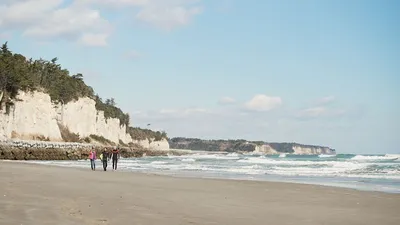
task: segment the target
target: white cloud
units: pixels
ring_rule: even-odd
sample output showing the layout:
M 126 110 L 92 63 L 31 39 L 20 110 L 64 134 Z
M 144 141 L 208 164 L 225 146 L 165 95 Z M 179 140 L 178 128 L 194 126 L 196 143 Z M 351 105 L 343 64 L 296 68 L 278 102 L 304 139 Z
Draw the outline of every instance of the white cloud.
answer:
M 103 46 L 107 45 L 107 39 L 112 32 L 112 23 L 102 15 L 100 10 L 108 11 L 112 8 L 118 10 L 113 13 L 130 13 L 136 19 L 146 24 L 166 30 L 171 30 L 177 27 L 189 24 L 194 16 L 202 13 L 202 8 L 197 0 L 74 0 L 70 1 L 66 0 L 3 0 L 0 4 L 0 29 L 6 31 L 16 31 L 25 36 L 33 38 L 40 41 L 53 40 L 64 40 L 78 42 L 92 46 Z
M 339 117 L 344 115 L 348 112 L 346 110 L 342 109 L 333 109 L 325 107 L 312 107 L 299 111 L 296 116 L 299 118 L 308 119 L 314 118 L 329 117 Z
M 84 45 L 91 46 L 106 46 L 107 44 L 107 42 L 108 34 L 95 34 L 87 33 L 82 36 L 80 40 Z
M 318 117 L 325 114 L 327 111 L 327 109 L 323 107 L 312 107 L 314 108 L 310 108 L 302 110 L 298 115 L 300 117 Z
M 4 33 L 0 33 L 0 38 L 5 39 L 11 38 L 11 34 L 7 32 L 2 32 Z
M 282 101 L 280 97 L 273 97 L 260 94 L 256 95 L 251 99 L 251 100 L 246 103 L 245 104 L 246 109 L 253 111 L 268 111 L 278 107 L 282 105 Z
M 336 100 L 335 96 L 327 96 L 325 97 L 324 97 L 318 100 L 317 103 L 317 104 L 321 105 L 322 104 L 328 104 L 334 102 Z
M 196 15 L 200 14 L 202 11 L 202 7 L 196 6 L 191 7 L 179 5 L 164 5 L 152 4 L 145 7 L 141 10 L 139 12 L 136 16 L 137 19 L 147 24 L 166 30 L 171 30 L 177 27 L 186 25 L 191 22 L 192 18 Z
M 165 30 L 171 30 L 178 27 L 187 25 L 192 21 L 193 17 L 202 13 L 203 7 L 199 5 L 200 0 L 97 0 L 84 0 L 81 4 L 100 6 L 107 7 L 107 9 L 130 9 L 135 19 L 149 25 Z
M 99 11 L 73 3 L 69 4 L 62 0 L 25 0 L 23 1 L 9 1 L 9 4 L 0 4 L 0 28 L 19 31 L 25 36 L 32 37 L 41 40 L 59 39 L 71 41 L 82 41 L 87 44 L 104 45 L 108 36 L 111 31 L 111 26 L 109 22 L 101 16 Z
M 161 109 L 160 112 L 162 114 L 169 114 L 178 113 L 178 111 L 173 109 Z
M 232 104 L 236 102 L 237 101 L 233 98 L 229 97 L 221 97 L 223 98 L 219 99 L 218 103 L 224 105 L 228 104 Z
M 130 59 L 137 59 L 142 57 L 143 55 L 137 51 L 136 50 L 133 50 L 126 52 L 124 55 L 125 58 Z

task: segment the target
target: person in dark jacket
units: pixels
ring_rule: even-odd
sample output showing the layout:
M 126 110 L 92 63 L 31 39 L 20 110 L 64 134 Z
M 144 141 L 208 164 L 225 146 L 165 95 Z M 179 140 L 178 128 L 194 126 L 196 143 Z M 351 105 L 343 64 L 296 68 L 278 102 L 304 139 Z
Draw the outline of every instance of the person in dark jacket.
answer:
M 117 170 L 117 164 L 118 160 L 120 157 L 119 149 L 118 148 L 114 148 L 116 149 L 113 149 L 111 155 L 112 153 L 112 162 L 113 170 Z
M 102 158 L 103 168 L 105 172 L 107 169 L 107 162 L 110 157 L 109 153 L 105 147 L 102 153 Z

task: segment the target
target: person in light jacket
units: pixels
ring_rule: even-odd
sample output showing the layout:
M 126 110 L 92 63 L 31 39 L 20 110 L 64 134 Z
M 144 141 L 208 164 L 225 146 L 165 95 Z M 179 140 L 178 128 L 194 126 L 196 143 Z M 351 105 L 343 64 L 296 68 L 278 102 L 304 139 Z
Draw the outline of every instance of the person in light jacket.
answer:
M 89 156 L 89 157 L 91 164 L 91 168 L 94 172 L 95 170 L 95 164 L 96 156 L 96 152 L 93 147 L 90 151 Z

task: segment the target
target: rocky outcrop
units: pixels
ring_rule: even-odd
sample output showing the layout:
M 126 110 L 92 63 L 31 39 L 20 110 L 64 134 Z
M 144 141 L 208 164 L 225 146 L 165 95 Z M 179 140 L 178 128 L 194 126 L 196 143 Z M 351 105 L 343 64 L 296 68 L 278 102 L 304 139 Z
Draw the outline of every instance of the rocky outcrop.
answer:
M 255 145 L 255 148 L 253 152 L 256 153 L 266 154 L 270 155 L 279 154 L 279 152 L 271 147 L 270 145 Z
M 139 144 L 145 148 L 156 150 L 169 150 L 169 144 L 167 140 L 154 141 L 154 139 L 136 140 L 132 139 L 131 135 L 127 133 L 127 129 L 125 125 L 120 123 L 119 118 L 105 118 L 103 111 L 98 111 L 94 100 L 87 97 L 72 101 L 66 104 L 58 103 L 56 104 L 52 102 L 50 96 L 45 93 L 36 91 L 34 92 L 19 92 L 17 99 L 11 107 L 7 111 L 3 105 L 0 110 L 0 140 L 16 139 L 27 140 L 43 140 L 59 142 L 63 141 L 59 126 L 60 125 L 67 128 L 71 133 L 77 133 L 81 139 L 95 135 L 103 137 L 117 144 L 121 142 L 126 143 L 135 143 Z
M 6 141 L 0 142 L 0 160 L 4 159 L 7 160 L 73 160 L 88 159 L 90 149 L 94 148 L 99 156 L 104 147 L 105 146 L 97 146 L 89 144 L 77 143 L 68 143 L 37 141 L 20 141 Z M 165 150 L 156 151 L 146 148 L 144 148 L 139 145 L 135 147 L 125 148 L 120 149 L 121 156 L 124 158 L 151 156 L 182 155 L 189 153 L 182 151 L 173 151 Z M 111 151 L 109 147 L 106 150 Z
M 278 154 L 283 153 L 303 155 L 335 154 L 336 154 L 335 150 L 328 147 L 320 146 L 306 145 L 295 143 L 277 143 L 255 142 L 251 142 L 244 140 L 204 140 L 192 138 L 173 138 L 169 140 L 169 145 L 171 149 L 187 149 L 192 150 L 215 151 L 240 152 L 251 152 L 265 154 Z

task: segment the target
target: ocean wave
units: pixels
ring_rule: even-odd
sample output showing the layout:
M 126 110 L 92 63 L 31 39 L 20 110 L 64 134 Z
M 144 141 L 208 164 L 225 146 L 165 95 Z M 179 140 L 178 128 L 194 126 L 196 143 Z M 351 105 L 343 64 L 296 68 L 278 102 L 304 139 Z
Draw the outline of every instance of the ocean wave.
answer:
M 182 174 L 195 174 L 202 177 L 211 176 L 216 176 L 222 178 L 246 178 L 266 180 L 276 177 L 280 179 L 310 180 L 311 179 L 324 180 L 327 182 L 334 180 L 349 182 L 359 182 L 364 181 L 378 185 L 387 184 L 400 188 L 400 163 L 397 161 L 399 156 L 391 154 L 383 155 L 337 155 L 336 157 L 304 156 L 288 155 L 284 157 L 237 154 L 233 153 L 198 153 L 196 154 L 177 156 L 148 156 L 140 158 L 121 159 L 118 164 L 119 169 L 127 171 L 142 171 L 158 173 L 164 173 L 177 175 Z M 90 168 L 90 164 L 88 160 L 81 160 L 77 161 L 28 161 L 31 163 L 36 163 L 69 167 Z M 101 162 L 97 161 L 98 163 L 101 168 Z
M 364 155 L 357 155 L 350 159 L 352 160 L 356 160 L 365 161 L 369 160 L 373 161 L 388 160 L 396 160 L 400 158 L 397 156 L 392 156 L 388 155 L 380 156 Z
M 329 158 L 336 157 L 336 155 L 330 155 L 322 154 L 317 156 L 320 158 Z
M 150 163 L 153 164 L 159 164 L 163 165 L 164 164 L 168 164 L 168 162 L 166 161 L 154 161 Z
M 196 160 L 192 158 L 184 158 L 180 160 L 183 162 L 195 162 Z
M 192 154 L 192 155 L 174 156 L 167 156 L 170 158 L 189 158 L 198 159 L 221 160 L 232 160 L 239 159 L 241 158 L 237 155 L 239 154 L 234 155 L 214 154 Z

